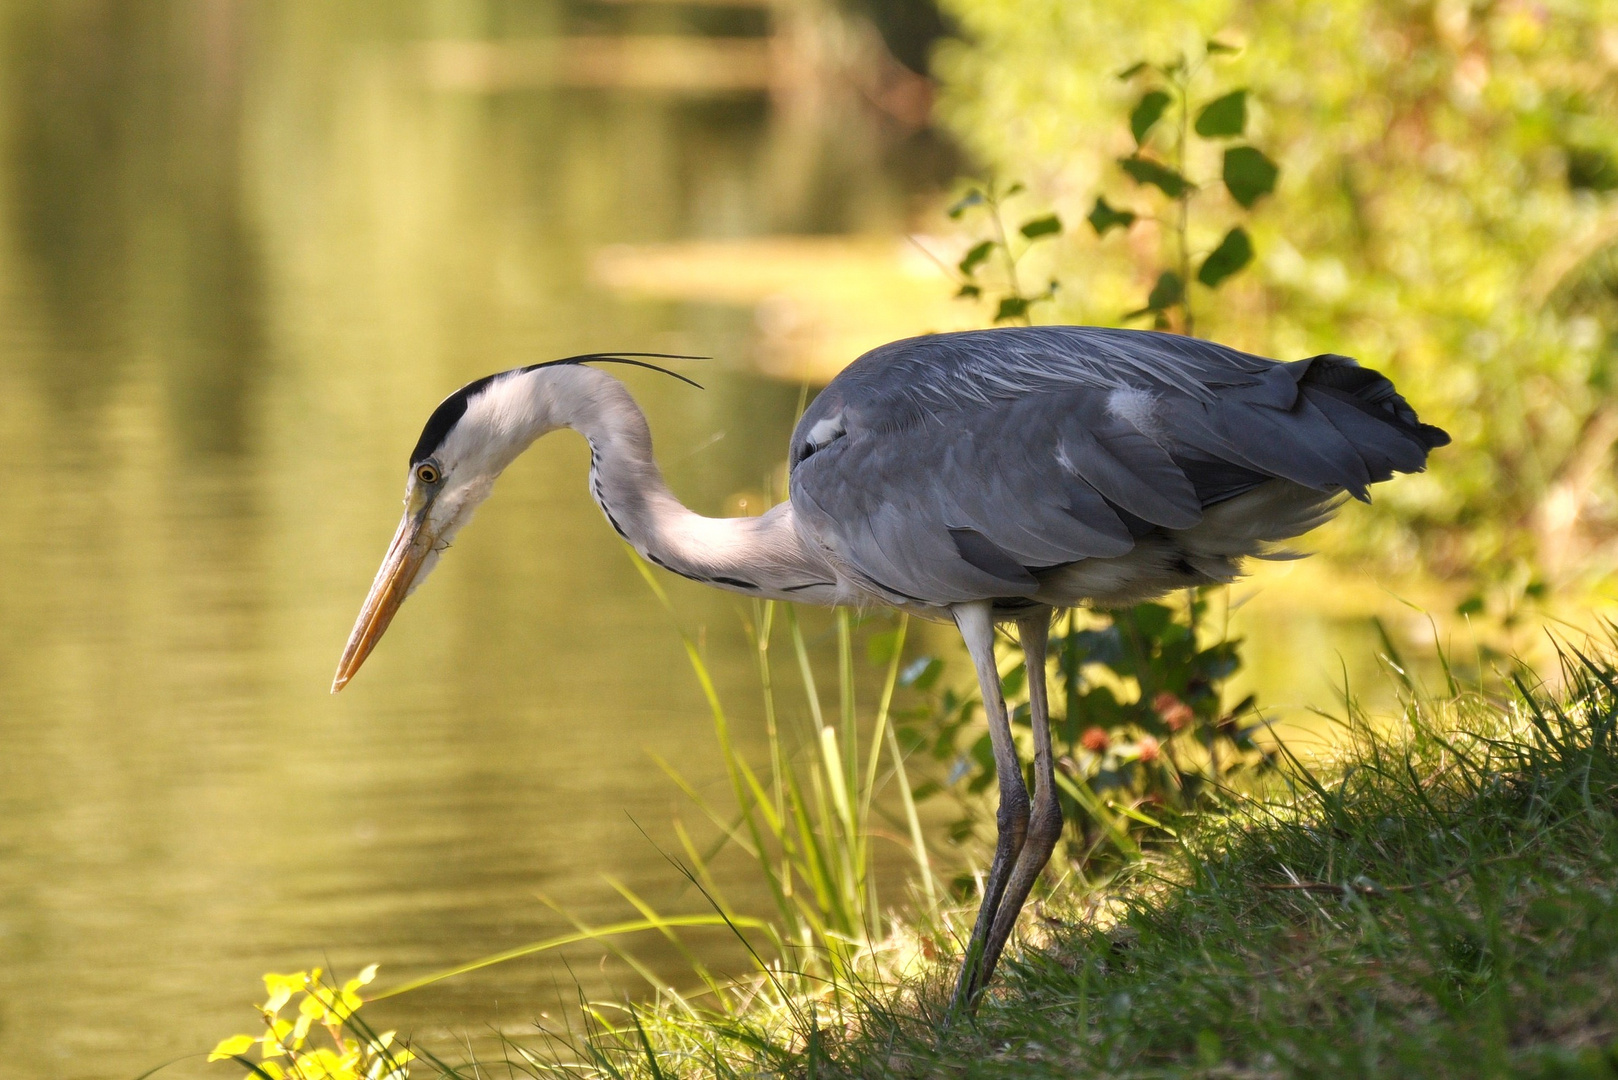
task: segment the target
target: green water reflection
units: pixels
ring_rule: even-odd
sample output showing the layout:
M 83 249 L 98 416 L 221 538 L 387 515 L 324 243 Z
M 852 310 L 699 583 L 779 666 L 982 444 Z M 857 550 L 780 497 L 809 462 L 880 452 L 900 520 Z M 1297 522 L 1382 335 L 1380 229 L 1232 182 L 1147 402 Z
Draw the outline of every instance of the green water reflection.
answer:
M 17 1077 L 126 1077 L 246 1027 L 259 973 L 328 963 L 346 971 L 375 960 L 398 979 L 552 934 L 563 925 L 535 893 L 603 922 L 625 910 L 599 878 L 611 872 L 654 900 L 675 896 L 678 880 L 639 829 L 664 842 L 677 801 L 653 753 L 705 784 L 718 782 L 705 707 L 676 637 L 585 493 L 583 444 L 560 435 L 521 460 L 346 694 L 326 694 L 333 664 L 396 518 L 407 450 L 428 410 L 448 389 L 485 372 L 579 351 L 632 348 L 712 354 L 702 393 L 648 374 L 626 375 L 649 412 L 672 486 L 701 512 L 718 513 L 732 492 L 759 488 L 779 461 L 800 392 L 744 373 L 753 324 L 745 311 L 624 303 L 582 285 L 590 252 L 609 242 L 891 226 L 902 197 L 856 132 L 785 126 L 762 96 L 707 100 L 562 91 L 485 95 L 432 91 L 409 63 L 411 41 L 430 35 L 555 30 L 568 12 L 548 5 L 293 3 L 38 3 L 10 4 L 0 25 L 0 458 L 5 472 L 0 601 L 0 1072 Z M 522 1030 L 580 981 L 604 992 L 617 974 L 584 949 L 571 962 L 510 965 L 389 1008 L 388 1023 Z M 700 630 L 724 696 L 751 704 L 758 688 L 733 599 L 671 581 L 683 622 Z
M 450 388 L 487 371 L 588 349 L 635 348 L 711 353 L 703 394 L 653 376 L 628 376 L 651 416 L 674 489 L 710 514 L 734 491 L 763 487 L 795 414 L 799 390 L 743 375 L 747 313 L 624 305 L 584 288 L 586 257 L 603 242 L 866 224 L 896 197 L 879 174 L 846 160 L 796 204 L 767 196 L 782 137 L 762 96 L 704 101 L 597 93 L 449 94 L 422 86 L 405 47 L 417 35 L 490 31 L 475 5 L 276 4 L 11 4 L 0 41 L 0 455 L 9 476 L 0 558 L 0 1068 L 14 1077 L 126 1077 L 244 1026 L 261 971 L 380 960 L 398 978 L 554 933 L 562 921 L 535 898 L 542 890 L 589 919 L 621 913 L 599 876 L 610 871 L 654 899 L 673 894 L 672 873 L 635 824 L 666 842 L 675 799 L 651 752 L 704 782 L 716 779 L 705 708 L 675 636 L 585 494 L 583 444 L 558 436 L 521 462 L 349 692 L 328 697 L 330 671 L 397 512 L 406 454 L 427 411 Z M 567 971 L 530 963 L 393 1010 L 398 1022 L 525 1026 Z M 756 697 L 750 655 L 730 598 L 672 584 L 683 620 L 700 629 L 726 695 Z M 588 952 L 580 978 L 599 991 L 611 981 Z

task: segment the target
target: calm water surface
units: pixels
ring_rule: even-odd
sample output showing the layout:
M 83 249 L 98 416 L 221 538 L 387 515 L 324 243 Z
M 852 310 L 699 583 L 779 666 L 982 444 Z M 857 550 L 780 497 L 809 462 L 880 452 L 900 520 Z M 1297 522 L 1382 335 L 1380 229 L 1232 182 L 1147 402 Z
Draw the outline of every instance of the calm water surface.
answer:
M 412 36 L 489 31 L 452 20 L 371 18 L 359 6 L 309 2 L 249 19 L 247 5 L 12 4 L 3 19 L 0 145 L 0 454 L 11 476 L 0 553 L 0 1073 L 21 1077 L 127 1077 L 248 1025 L 262 971 L 379 961 L 394 979 L 462 961 L 564 929 L 540 892 L 593 921 L 625 915 L 601 875 L 611 872 L 659 903 L 692 905 L 637 824 L 668 845 L 677 801 L 653 754 L 709 786 L 717 777 L 706 711 L 675 634 L 586 495 L 583 442 L 559 435 L 521 461 L 348 693 L 327 694 L 332 667 L 397 515 L 408 449 L 436 400 L 472 376 L 558 355 L 609 348 L 708 353 L 703 393 L 654 375 L 626 375 L 651 416 L 672 485 L 697 509 L 719 514 L 733 494 L 765 488 L 798 407 L 799 389 L 745 375 L 748 313 L 623 305 L 583 287 L 588 256 L 603 243 L 869 225 L 898 195 L 868 162 L 817 163 L 818 144 L 796 148 L 832 189 L 792 203 L 766 197 L 783 139 L 763 97 L 706 101 L 576 92 L 475 95 L 431 91 L 409 63 Z M 502 969 L 391 1009 L 389 1022 L 519 1026 L 574 991 L 569 971 L 537 962 Z M 734 600 L 670 583 L 684 624 L 701 635 L 727 698 L 753 705 L 757 686 Z M 612 984 L 589 949 L 569 958 L 593 992 Z
M 604 873 L 671 908 L 697 909 L 650 840 L 672 845 L 671 816 L 684 811 L 653 755 L 718 790 L 709 718 L 675 634 L 585 493 L 585 446 L 570 434 L 549 439 L 518 463 L 348 692 L 326 693 L 339 651 L 396 519 L 407 451 L 428 411 L 450 389 L 485 372 L 591 349 L 644 349 L 709 354 L 704 393 L 644 372 L 625 375 L 649 413 L 673 489 L 707 514 L 767 485 L 798 407 L 799 389 L 747 375 L 751 315 L 725 309 L 627 304 L 583 287 L 589 255 L 603 243 L 892 226 L 901 192 L 851 133 L 786 130 L 761 97 L 702 102 L 596 93 L 453 94 L 426 88 L 407 59 L 418 36 L 498 32 L 492 6 L 400 4 L 384 19 L 355 4 L 290 3 L 251 17 L 245 4 L 14 3 L 0 20 L 0 450 L 6 490 L 0 561 L 0 1069 L 7 1077 L 126 1077 L 248 1027 L 262 971 L 383 963 L 384 984 L 565 930 L 540 893 L 590 921 L 625 917 Z M 576 993 L 633 986 L 590 949 L 509 965 L 377 1009 L 377 1021 L 425 1030 L 517 1029 Z M 725 697 L 749 717 L 758 690 L 736 600 L 670 581 L 681 623 L 701 636 Z M 680 965 L 647 941 L 642 954 L 673 973 Z M 542 4 L 525 32 L 548 29 Z M 202 1075 L 194 1059 L 171 1074 Z

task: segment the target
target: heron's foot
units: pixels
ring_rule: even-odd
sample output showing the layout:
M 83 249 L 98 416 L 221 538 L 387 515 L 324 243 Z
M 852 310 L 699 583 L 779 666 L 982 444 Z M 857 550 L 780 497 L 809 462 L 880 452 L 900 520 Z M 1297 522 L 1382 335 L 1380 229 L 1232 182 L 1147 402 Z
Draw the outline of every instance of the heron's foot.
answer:
M 964 955 L 949 1011 L 951 1017 L 971 1009 L 978 989 L 986 983 L 989 972 L 982 970 L 995 923 L 1015 867 L 1019 862 L 1029 834 L 1028 797 L 1018 775 L 1016 790 L 1003 791 L 997 819 L 997 837 L 996 848 L 971 937 Z
M 1011 872 L 986 940 L 979 968 L 979 980 L 968 991 L 968 1001 L 974 1002 L 986 987 L 1024 906 L 1034 884 L 1048 862 L 1063 828 L 1063 820 L 1059 806 L 1054 798 L 1035 807 L 1026 838 Z

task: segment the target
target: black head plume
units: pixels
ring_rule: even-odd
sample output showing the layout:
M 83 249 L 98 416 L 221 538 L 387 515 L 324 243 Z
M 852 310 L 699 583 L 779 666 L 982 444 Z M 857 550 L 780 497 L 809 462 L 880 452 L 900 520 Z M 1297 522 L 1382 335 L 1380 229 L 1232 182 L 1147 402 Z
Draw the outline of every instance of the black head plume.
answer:
M 481 392 L 494 380 L 507 371 L 485 376 L 465 385 L 445 398 L 431 414 L 409 458 L 412 467 L 435 452 L 466 411 L 471 398 Z M 676 354 L 625 352 L 584 354 L 526 366 L 514 371 L 526 372 L 559 365 L 580 365 L 588 363 L 613 363 L 644 368 L 662 373 L 700 389 L 704 388 L 689 377 L 639 358 L 681 360 L 704 360 L 710 358 Z

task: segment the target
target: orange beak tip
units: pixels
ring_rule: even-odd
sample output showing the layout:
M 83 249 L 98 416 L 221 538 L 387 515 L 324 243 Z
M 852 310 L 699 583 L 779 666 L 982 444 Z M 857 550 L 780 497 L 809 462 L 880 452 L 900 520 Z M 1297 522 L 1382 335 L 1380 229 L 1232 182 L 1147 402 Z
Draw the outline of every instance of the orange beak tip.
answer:
M 432 546 L 430 539 L 420 535 L 420 518 L 407 515 L 398 528 L 345 647 L 329 691 L 335 695 L 348 684 L 371 653 L 408 593 Z

